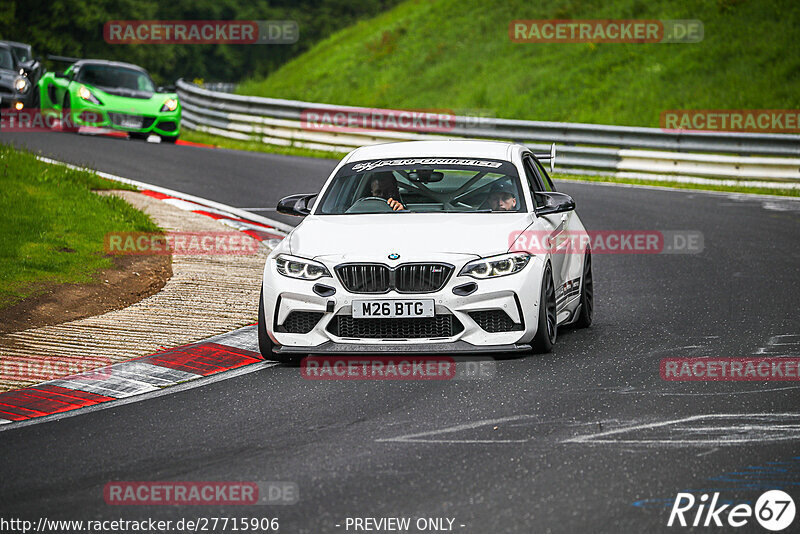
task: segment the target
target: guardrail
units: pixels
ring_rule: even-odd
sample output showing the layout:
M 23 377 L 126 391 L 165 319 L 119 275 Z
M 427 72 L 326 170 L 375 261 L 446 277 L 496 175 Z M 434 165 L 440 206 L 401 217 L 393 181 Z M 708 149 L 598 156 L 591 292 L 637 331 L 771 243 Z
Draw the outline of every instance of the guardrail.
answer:
M 693 181 L 720 178 L 755 181 L 759 185 L 787 188 L 800 188 L 800 135 L 715 132 L 674 132 L 650 128 L 517 120 L 462 116 L 451 117 L 451 124 L 446 133 L 436 134 L 394 130 L 324 131 L 310 128 L 302 120 L 304 112 L 330 112 L 375 113 L 374 109 L 239 95 L 208 90 L 178 79 L 177 87 L 183 108 L 183 126 L 234 139 L 259 141 L 270 144 L 336 152 L 347 152 L 358 146 L 395 141 L 467 138 L 506 140 L 525 144 L 536 152 L 548 152 L 550 143 L 558 144 L 557 172 L 584 174 L 639 174 L 651 179 Z M 386 110 L 389 115 L 398 111 Z

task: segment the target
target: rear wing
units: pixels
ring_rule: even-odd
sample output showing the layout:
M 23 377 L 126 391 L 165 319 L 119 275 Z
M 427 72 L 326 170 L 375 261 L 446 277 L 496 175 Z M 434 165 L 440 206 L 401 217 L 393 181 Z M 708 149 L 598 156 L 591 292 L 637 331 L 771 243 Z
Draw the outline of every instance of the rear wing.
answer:
M 47 59 L 53 61 L 57 62 L 74 63 L 80 60 L 79 58 L 75 58 L 63 56 L 53 55 L 46 55 Z
M 535 154 L 536 158 L 541 161 L 548 161 L 549 159 L 550 164 L 550 168 L 551 174 L 554 170 L 556 155 L 556 144 L 552 142 L 549 154 Z

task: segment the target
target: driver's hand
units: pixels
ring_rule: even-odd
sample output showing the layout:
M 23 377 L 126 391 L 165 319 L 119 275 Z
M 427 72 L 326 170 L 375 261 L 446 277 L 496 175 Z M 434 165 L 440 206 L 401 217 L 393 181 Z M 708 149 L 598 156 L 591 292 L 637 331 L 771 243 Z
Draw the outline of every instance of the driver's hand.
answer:
M 386 201 L 389 205 L 394 211 L 403 210 L 404 208 L 403 204 L 400 202 L 391 198 L 390 198 Z

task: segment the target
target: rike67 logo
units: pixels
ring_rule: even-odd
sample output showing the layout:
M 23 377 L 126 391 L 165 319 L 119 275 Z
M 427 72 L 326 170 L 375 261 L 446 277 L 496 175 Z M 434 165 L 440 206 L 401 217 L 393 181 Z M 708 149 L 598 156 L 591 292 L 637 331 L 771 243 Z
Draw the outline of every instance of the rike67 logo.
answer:
M 678 493 L 671 510 L 667 526 L 718 527 L 727 526 L 736 528 L 744 526 L 751 522 L 754 518 L 765 529 L 776 532 L 785 530 L 793 523 L 796 513 L 795 504 L 791 496 L 781 490 L 770 490 L 759 496 L 754 508 L 747 504 L 719 504 L 720 493 L 714 493 L 709 500 L 709 494 L 702 494 L 698 500 L 692 493 Z

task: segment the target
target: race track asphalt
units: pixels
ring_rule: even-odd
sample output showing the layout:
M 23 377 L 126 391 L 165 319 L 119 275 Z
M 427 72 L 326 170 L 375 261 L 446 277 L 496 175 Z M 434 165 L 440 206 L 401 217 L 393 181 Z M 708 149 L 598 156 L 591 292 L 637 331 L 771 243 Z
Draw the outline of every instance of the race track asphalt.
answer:
M 280 366 L 160 397 L 0 433 L 0 515 L 4 517 L 84 519 L 214 517 L 279 517 L 281 533 L 345 532 L 345 517 L 450 517 L 457 532 L 666 532 L 670 505 L 679 491 L 720 492 L 720 499 L 753 503 L 766 488 L 783 487 L 800 503 L 800 392 L 798 382 L 667 382 L 659 374 L 662 357 L 800 356 L 800 201 L 571 183 L 559 187 L 574 197 L 584 224 L 592 230 L 689 230 L 702 232 L 705 249 L 700 254 L 594 255 L 596 305 L 594 326 L 586 330 L 561 329 L 553 354 L 498 361 L 493 379 L 448 381 L 307 381 L 296 368 Z M 334 165 L 333 161 L 180 146 L 167 146 L 56 133 L 0 134 L 0 142 L 11 141 L 56 158 L 245 208 L 271 208 L 283 194 L 316 191 Z M 108 481 L 291 481 L 299 484 L 300 502 L 284 506 L 108 506 L 102 492 Z M 725 418 L 694 417 L 710 414 L 732 414 Z

